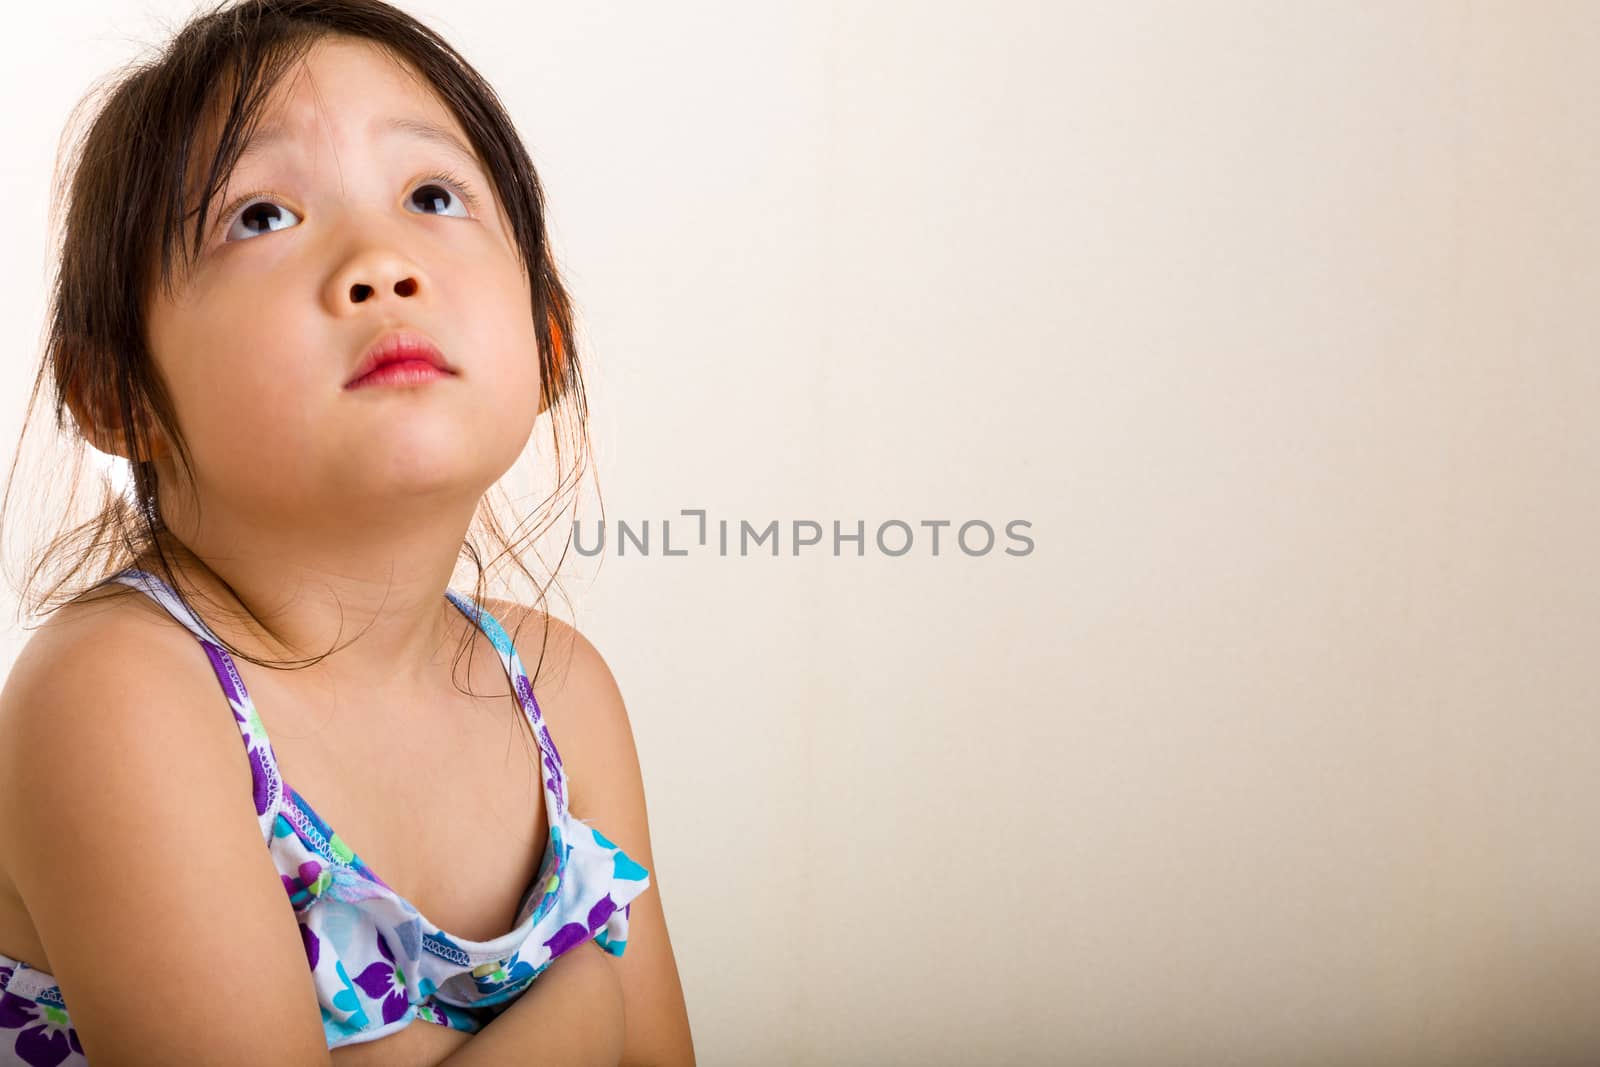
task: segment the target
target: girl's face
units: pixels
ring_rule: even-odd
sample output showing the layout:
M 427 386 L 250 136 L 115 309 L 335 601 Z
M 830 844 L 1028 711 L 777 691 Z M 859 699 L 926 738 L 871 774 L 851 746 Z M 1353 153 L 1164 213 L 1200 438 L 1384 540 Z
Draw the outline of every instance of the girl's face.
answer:
M 276 87 L 252 143 L 213 205 L 200 259 L 170 301 L 158 295 L 147 317 L 149 350 L 169 390 L 190 451 L 205 519 L 232 528 L 212 533 L 285 531 L 305 522 L 362 522 L 416 508 L 471 508 L 520 455 L 542 406 L 529 283 L 490 183 L 461 126 L 424 83 L 371 45 L 325 38 Z M 345 388 L 368 346 L 395 328 L 418 332 L 435 343 L 456 373 L 420 386 Z M 164 513 L 171 518 L 174 457 L 158 448 Z

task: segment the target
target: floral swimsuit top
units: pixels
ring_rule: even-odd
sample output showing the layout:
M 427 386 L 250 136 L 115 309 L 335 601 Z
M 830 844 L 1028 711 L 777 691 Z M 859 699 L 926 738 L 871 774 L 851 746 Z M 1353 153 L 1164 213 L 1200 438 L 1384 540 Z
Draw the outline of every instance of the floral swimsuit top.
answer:
M 626 947 L 630 903 L 650 885 L 648 873 L 599 832 L 566 810 L 567 777 L 514 645 L 498 621 L 467 598 L 447 589 L 446 597 L 479 626 L 495 648 L 541 746 L 549 840 L 540 869 L 525 894 L 512 930 L 485 942 L 450 935 L 384 882 L 279 774 L 271 743 L 233 662 L 212 632 L 157 575 L 131 568 L 106 580 L 133 586 L 150 595 L 199 639 L 221 684 L 248 753 L 260 829 L 297 918 L 329 1048 L 382 1038 L 419 1019 L 474 1033 L 507 1008 L 556 957 L 590 939 L 618 957 Z M 0 953 L 0 1064 L 81 1065 L 87 1062 L 54 977 Z

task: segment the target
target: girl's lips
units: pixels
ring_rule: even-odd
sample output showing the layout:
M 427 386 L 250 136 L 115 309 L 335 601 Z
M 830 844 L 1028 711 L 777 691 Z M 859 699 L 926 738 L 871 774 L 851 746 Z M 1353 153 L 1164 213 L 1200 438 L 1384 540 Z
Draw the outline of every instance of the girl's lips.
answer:
M 353 389 L 371 386 L 398 385 L 419 385 L 452 375 L 424 360 L 405 360 L 386 363 L 351 383 L 347 388 Z
M 433 367 L 446 374 L 454 374 L 455 370 L 444 357 L 436 345 L 428 338 L 416 331 L 403 328 L 390 328 L 368 347 L 345 387 L 352 388 L 359 382 L 363 382 L 375 371 L 389 364 L 398 364 L 416 361 Z

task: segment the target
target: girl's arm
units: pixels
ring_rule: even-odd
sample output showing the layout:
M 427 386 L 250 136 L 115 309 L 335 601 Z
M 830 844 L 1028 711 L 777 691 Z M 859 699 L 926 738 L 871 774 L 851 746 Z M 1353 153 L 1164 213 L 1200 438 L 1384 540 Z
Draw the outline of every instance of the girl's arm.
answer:
M 439 1062 L 445 1067 L 510 1067 L 514 1065 L 570 1065 L 616 1067 L 622 1055 L 624 1031 L 624 1004 L 621 985 L 604 949 L 591 940 L 575 947 L 553 961 L 511 1005 L 457 1051 Z
M 333 1067 L 434 1067 L 472 1038 L 475 1034 L 419 1019 L 397 1033 L 376 1040 L 341 1046 L 330 1051 Z
M 661 879 L 652 850 L 642 773 L 628 713 L 610 668 L 592 644 L 578 631 L 557 623 L 551 643 L 557 663 L 571 649 L 562 681 L 554 685 L 549 707 L 559 721 L 550 728 L 559 734 L 571 785 L 569 796 L 571 808 L 650 873 L 651 885 L 631 903 L 625 953 L 604 958 L 622 984 L 626 1021 L 621 1067 L 693 1067 L 696 1062 L 685 999 L 663 908 Z
M 79 616 L 69 604 L 34 632 L 0 694 L 0 854 L 36 929 L 71 1020 L 50 1019 L 29 1034 L 63 1058 L 72 1033 L 89 1061 L 102 1067 L 133 1064 L 326 1065 L 331 1063 L 303 943 L 251 799 L 251 768 L 229 712 L 217 715 L 215 680 L 196 673 L 193 640 L 181 627 L 153 627 L 125 613 L 93 612 Z M 0 1062 L 10 1062 L 11 1028 Z

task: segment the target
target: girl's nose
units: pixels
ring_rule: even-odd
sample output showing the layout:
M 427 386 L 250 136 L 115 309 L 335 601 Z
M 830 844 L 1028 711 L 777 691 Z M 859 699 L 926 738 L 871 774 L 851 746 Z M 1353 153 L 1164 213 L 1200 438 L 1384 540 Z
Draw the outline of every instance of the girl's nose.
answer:
M 426 278 L 419 264 L 404 253 L 391 241 L 374 240 L 357 247 L 339 264 L 326 281 L 324 296 L 329 312 L 335 315 L 353 314 L 371 301 L 390 302 L 400 298 L 411 299 L 426 295 Z
M 352 284 L 350 298 L 353 303 L 360 303 L 370 298 L 376 290 L 371 286 L 360 282 Z M 395 293 L 400 296 L 409 296 L 417 291 L 418 284 L 414 277 L 405 277 L 396 282 L 393 287 Z

